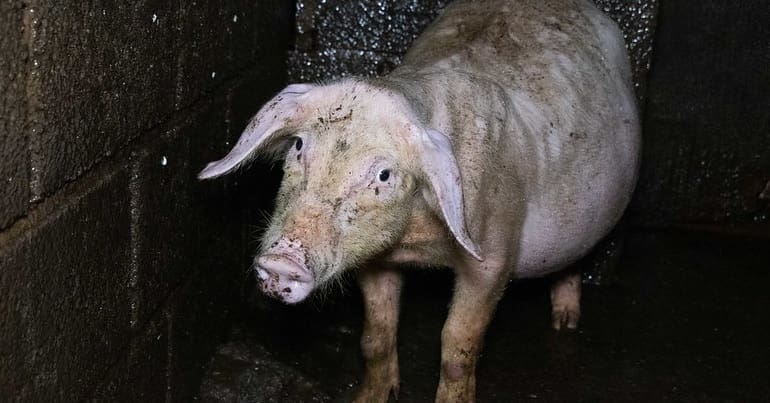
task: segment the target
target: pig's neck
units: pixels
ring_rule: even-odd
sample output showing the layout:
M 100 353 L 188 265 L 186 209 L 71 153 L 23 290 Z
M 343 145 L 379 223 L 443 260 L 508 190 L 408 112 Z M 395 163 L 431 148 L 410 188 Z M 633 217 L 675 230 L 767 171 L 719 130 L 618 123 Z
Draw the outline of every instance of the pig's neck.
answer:
M 384 257 L 388 262 L 400 264 L 414 264 L 428 266 L 445 266 L 449 264 L 453 251 L 447 247 L 453 243 L 448 241 L 450 235 L 441 220 L 420 196 L 414 203 L 410 219 L 400 240 Z

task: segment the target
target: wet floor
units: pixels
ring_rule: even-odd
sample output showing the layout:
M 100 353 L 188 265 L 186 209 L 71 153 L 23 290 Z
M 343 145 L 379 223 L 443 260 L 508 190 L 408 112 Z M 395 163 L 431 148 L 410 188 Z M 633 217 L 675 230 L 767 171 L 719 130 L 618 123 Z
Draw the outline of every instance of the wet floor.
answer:
M 627 236 L 614 281 L 601 286 L 585 285 L 580 330 L 561 334 L 550 329 L 548 283 L 542 280 L 516 282 L 509 288 L 487 334 L 484 352 L 477 370 L 477 402 L 531 401 L 536 402 L 770 402 L 770 241 L 740 239 L 692 233 L 632 232 Z M 268 317 L 253 311 L 241 320 L 230 344 L 217 356 L 201 391 L 202 400 L 267 402 L 350 401 L 363 367 L 358 345 L 362 319 L 360 296 L 351 286 L 345 295 L 336 294 L 327 300 L 293 308 L 269 304 L 276 312 Z M 399 402 L 431 402 L 438 382 L 441 330 L 451 292 L 452 279 L 450 272 L 420 271 L 407 274 L 399 335 L 401 382 Z

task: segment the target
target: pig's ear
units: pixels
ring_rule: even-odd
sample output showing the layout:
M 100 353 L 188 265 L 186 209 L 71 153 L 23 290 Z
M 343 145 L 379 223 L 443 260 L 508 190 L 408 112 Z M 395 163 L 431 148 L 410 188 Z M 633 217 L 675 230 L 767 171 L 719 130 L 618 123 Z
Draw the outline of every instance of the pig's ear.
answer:
M 290 126 L 297 121 L 300 116 L 300 104 L 302 97 L 316 86 L 309 84 L 293 84 L 288 86 L 266 104 L 252 119 L 233 148 L 223 159 L 209 163 L 198 175 L 198 179 L 210 179 L 230 172 L 256 155 L 260 148 L 270 141 L 274 134 Z
M 416 129 L 417 135 L 412 137 L 418 153 L 423 170 L 438 203 L 445 222 L 458 243 L 471 255 L 479 261 L 483 260 L 480 249 L 469 235 L 465 221 L 464 208 L 464 203 L 461 178 L 459 170 L 449 138 L 441 132 L 430 129 Z

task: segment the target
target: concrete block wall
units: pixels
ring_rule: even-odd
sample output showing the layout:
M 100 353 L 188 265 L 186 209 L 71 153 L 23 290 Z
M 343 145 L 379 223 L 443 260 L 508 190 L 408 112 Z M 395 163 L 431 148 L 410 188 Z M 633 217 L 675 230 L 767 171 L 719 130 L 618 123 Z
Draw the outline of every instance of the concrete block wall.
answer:
M 201 375 L 213 349 L 225 335 L 251 249 L 256 208 L 269 205 L 276 179 L 265 181 L 258 173 L 200 184 L 194 177 L 204 164 L 225 154 L 257 108 L 285 84 L 285 57 L 291 37 L 293 2 L 273 0 L 214 2 L 142 0 L 134 3 L 95 1 L 60 3 L 0 0 L 0 396 L 2 401 L 189 401 L 195 396 Z
M 648 85 L 648 98 L 646 106 L 643 164 L 636 198 L 631 207 L 638 221 L 663 226 L 674 224 L 688 228 L 731 231 L 770 238 L 770 67 L 770 3 L 763 0 L 746 0 L 735 4 L 711 0 L 699 2 L 697 6 L 685 0 L 661 1 L 659 16 L 660 22 Z
M 297 0 L 297 9 L 295 47 L 290 55 L 290 77 L 295 80 L 325 80 L 351 75 L 375 76 L 387 73 L 399 64 L 414 40 L 442 11 L 452 1 L 448 0 L 394 0 L 388 1 L 362 0 L 351 3 L 341 0 Z M 631 61 L 634 80 L 639 98 L 643 99 L 646 77 L 651 56 L 658 0 L 594 0 L 595 4 L 617 23 L 624 35 Z
M 1 1 L 0 6 L 0 38 L 6 38 L 0 41 L 0 95 L 0 131 L 0 181 L 3 190 L 0 205 L 0 228 L 6 227 L 12 220 L 26 213 L 29 191 L 29 180 L 28 136 L 24 129 L 24 120 L 26 113 L 24 98 L 26 75 L 26 59 L 24 43 L 23 15 L 17 2 Z

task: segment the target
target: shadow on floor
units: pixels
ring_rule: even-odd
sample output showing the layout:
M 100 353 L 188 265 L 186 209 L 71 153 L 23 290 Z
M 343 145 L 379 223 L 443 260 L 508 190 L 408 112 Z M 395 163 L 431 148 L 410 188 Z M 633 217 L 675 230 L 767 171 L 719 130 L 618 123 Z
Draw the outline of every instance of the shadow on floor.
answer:
M 770 397 L 770 346 L 770 292 L 770 246 L 766 240 L 746 240 L 691 233 L 634 232 L 628 235 L 614 283 L 600 286 L 584 285 L 583 312 L 579 331 L 559 334 L 549 328 L 548 282 L 541 280 L 514 282 L 501 302 L 486 338 L 486 344 L 477 372 L 477 402 L 539 401 L 544 402 L 737 402 L 762 401 Z M 363 367 L 358 345 L 362 318 L 360 294 L 351 286 L 346 294 L 296 307 L 270 305 L 270 314 L 245 314 L 231 341 L 217 354 L 201 389 L 202 401 L 300 402 L 350 401 Z M 452 288 L 452 276 L 446 271 L 414 271 L 406 279 L 399 334 L 401 389 L 398 402 L 431 402 L 438 380 L 441 330 Z

